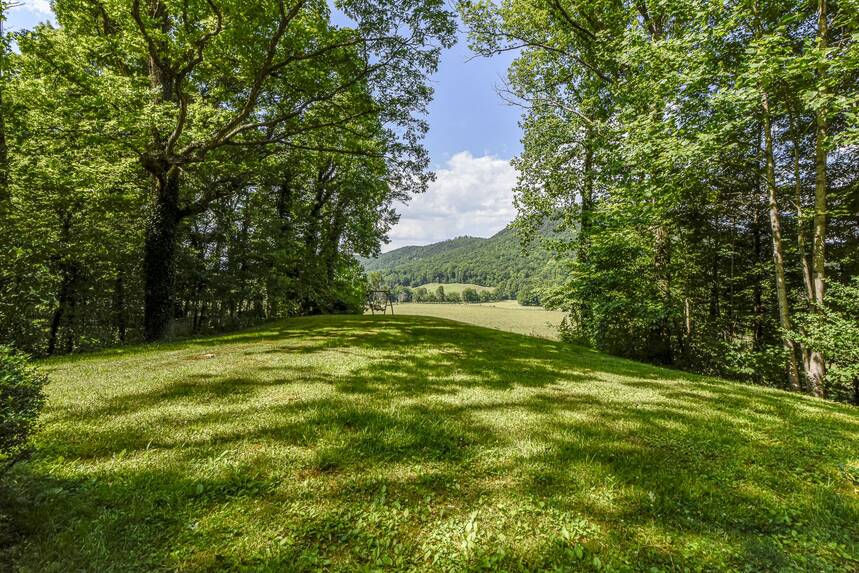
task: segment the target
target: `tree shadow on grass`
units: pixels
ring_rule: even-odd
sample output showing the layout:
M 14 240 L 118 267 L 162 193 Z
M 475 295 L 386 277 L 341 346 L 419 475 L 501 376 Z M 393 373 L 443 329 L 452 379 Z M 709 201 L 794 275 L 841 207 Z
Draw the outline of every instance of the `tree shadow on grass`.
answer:
M 175 351 L 169 365 L 210 350 L 216 355 L 203 372 L 185 372 L 143 389 L 127 387 L 94 407 L 55 407 L 33 462 L 15 469 L 12 516 L 29 527 L 10 554 L 27 567 L 48 569 L 53 559 L 63 569 L 184 569 L 353 570 L 364 567 L 470 570 L 501 568 L 520 570 L 593 567 L 593 556 L 621 568 L 688 568 L 775 570 L 787 565 L 806 570 L 850 570 L 859 534 L 857 498 L 840 466 L 854 459 L 859 420 L 848 408 L 613 359 L 556 343 L 423 317 L 322 317 L 267 326 L 220 341 L 196 341 Z M 231 354 L 255 359 L 235 370 L 216 361 Z M 56 489 L 32 507 L 22 501 Z M 471 547 L 466 532 L 477 531 Z

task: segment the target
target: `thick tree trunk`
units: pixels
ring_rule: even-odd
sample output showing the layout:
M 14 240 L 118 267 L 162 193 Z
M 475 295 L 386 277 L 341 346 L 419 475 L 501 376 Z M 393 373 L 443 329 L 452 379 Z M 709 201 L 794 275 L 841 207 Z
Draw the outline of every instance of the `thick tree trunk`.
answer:
M 783 344 L 788 362 L 787 366 L 789 383 L 790 388 L 795 391 L 800 390 L 800 386 L 794 345 L 788 334 L 791 329 L 790 314 L 785 277 L 782 239 L 779 208 L 778 208 L 773 147 L 773 139 L 768 95 L 764 92 L 762 98 L 765 169 L 765 176 L 767 191 L 769 216 L 770 220 L 773 244 L 773 260 L 776 277 L 776 291 L 779 308 L 779 313 Z
M 825 249 L 827 198 L 827 152 L 826 148 L 827 126 L 826 107 L 822 106 L 817 112 L 816 121 L 815 162 L 815 198 L 814 229 L 812 259 L 812 280 L 815 306 L 818 311 L 823 309 L 825 290 Z M 810 354 L 809 369 L 809 392 L 813 395 L 820 397 L 824 395 L 825 364 L 823 355 L 820 351 L 812 350 Z M 827 0 L 818 0 L 818 48 L 821 52 L 827 48 Z M 822 58 L 818 66 L 818 79 L 822 82 L 825 71 Z
M 51 356 L 55 354 L 59 337 L 59 330 L 65 313 L 70 290 L 71 290 L 71 277 L 68 269 L 64 269 L 63 276 L 58 294 L 58 304 L 52 316 L 47 347 L 47 354 Z
M 144 249 L 144 338 L 148 341 L 156 341 L 165 338 L 168 334 L 173 312 L 173 302 L 175 286 L 175 271 L 176 237 L 180 216 L 178 203 L 180 178 L 177 170 L 170 169 L 160 176 L 154 176 L 156 188 L 155 198 L 151 213 L 146 225 Z
M 152 342 L 167 337 L 174 310 L 176 232 L 180 218 L 179 209 L 179 195 L 180 173 L 177 166 L 169 164 L 166 159 L 165 140 L 163 135 L 155 131 L 149 155 L 143 157 L 144 166 L 152 176 L 154 194 L 152 208 L 145 230 L 143 270 L 144 274 L 144 340 Z M 167 56 L 168 51 L 165 38 L 156 41 L 161 55 L 160 59 L 149 56 L 150 83 L 155 92 L 155 104 L 178 103 L 175 87 L 176 75 Z M 148 0 L 150 16 L 158 22 L 162 33 L 166 36 L 170 30 L 170 20 L 165 3 L 154 0 Z

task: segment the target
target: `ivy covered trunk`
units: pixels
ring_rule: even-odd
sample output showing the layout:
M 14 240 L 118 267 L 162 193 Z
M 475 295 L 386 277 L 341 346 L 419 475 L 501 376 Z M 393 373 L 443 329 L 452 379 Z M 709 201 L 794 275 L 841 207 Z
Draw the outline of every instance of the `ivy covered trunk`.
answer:
M 144 258 L 144 338 L 148 341 L 162 340 L 168 333 L 173 313 L 173 303 L 175 288 L 175 265 L 177 232 L 180 216 L 178 203 L 180 178 L 177 168 L 171 168 L 159 175 L 154 175 L 156 190 L 151 212 L 145 229 Z

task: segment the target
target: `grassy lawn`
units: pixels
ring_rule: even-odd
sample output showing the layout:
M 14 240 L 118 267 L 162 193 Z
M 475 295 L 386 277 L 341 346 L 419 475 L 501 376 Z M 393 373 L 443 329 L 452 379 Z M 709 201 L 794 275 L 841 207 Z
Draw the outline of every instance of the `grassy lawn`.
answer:
M 0 570 L 44 571 L 385 570 L 857 571 L 859 561 L 859 409 L 659 369 L 544 340 L 423 316 L 306 317 L 217 338 L 48 361 L 43 364 L 51 373 L 50 401 L 33 459 L 5 475 L 0 490 L 0 536 L 5 543 Z
M 516 301 L 499 301 L 501 302 L 474 304 L 424 303 L 403 303 L 395 305 L 394 314 L 429 316 L 450 319 L 479 326 L 556 340 L 558 339 L 558 325 L 565 316 L 562 311 L 550 311 L 537 307 L 527 307 L 519 305 Z
M 432 283 L 427 283 L 413 288 L 426 288 L 431 293 L 435 293 L 435 292 L 439 286 L 443 286 L 445 293 L 449 294 L 456 293 L 460 293 L 467 288 L 471 288 L 478 292 L 487 291 L 493 291 L 495 287 L 488 287 L 480 285 L 467 283 L 438 283 L 434 282 Z

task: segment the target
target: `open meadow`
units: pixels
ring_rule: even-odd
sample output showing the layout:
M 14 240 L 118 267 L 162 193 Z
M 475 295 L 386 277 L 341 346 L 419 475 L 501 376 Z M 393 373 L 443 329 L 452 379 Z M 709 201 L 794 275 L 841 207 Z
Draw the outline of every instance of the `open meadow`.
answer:
M 470 288 L 475 290 L 478 292 L 492 292 L 496 287 L 486 287 L 482 285 L 478 285 L 469 283 L 427 283 L 413 288 L 425 288 L 429 292 L 435 292 L 440 287 L 444 287 L 445 294 L 452 294 L 454 293 L 461 294 L 465 289 Z
M 292 319 L 229 335 L 53 359 L 41 363 L 51 376 L 48 405 L 32 459 L 11 469 L 0 488 L 0 569 L 26 571 L 370 571 L 393 570 L 460 571 L 855 571 L 859 563 L 859 414 L 855 408 L 768 389 L 713 380 L 623 360 L 555 342 L 430 317 L 398 316 L 324 316 Z
M 428 316 L 454 320 L 465 323 L 500 330 L 555 340 L 558 340 L 558 326 L 565 315 L 562 311 L 551 311 L 538 307 L 521 306 L 515 300 L 475 304 L 429 303 L 402 303 L 394 305 L 394 314 Z
M 446 294 L 451 294 L 455 293 L 460 294 L 466 289 L 470 288 L 479 293 L 484 291 L 491 292 L 496 289 L 493 287 L 488 287 L 480 285 L 468 283 L 440 283 L 435 282 L 423 284 L 417 287 L 413 287 L 414 289 L 421 288 L 426 288 L 428 292 L 433 293 L 437 290 L 439 286 L 443 287 Z

